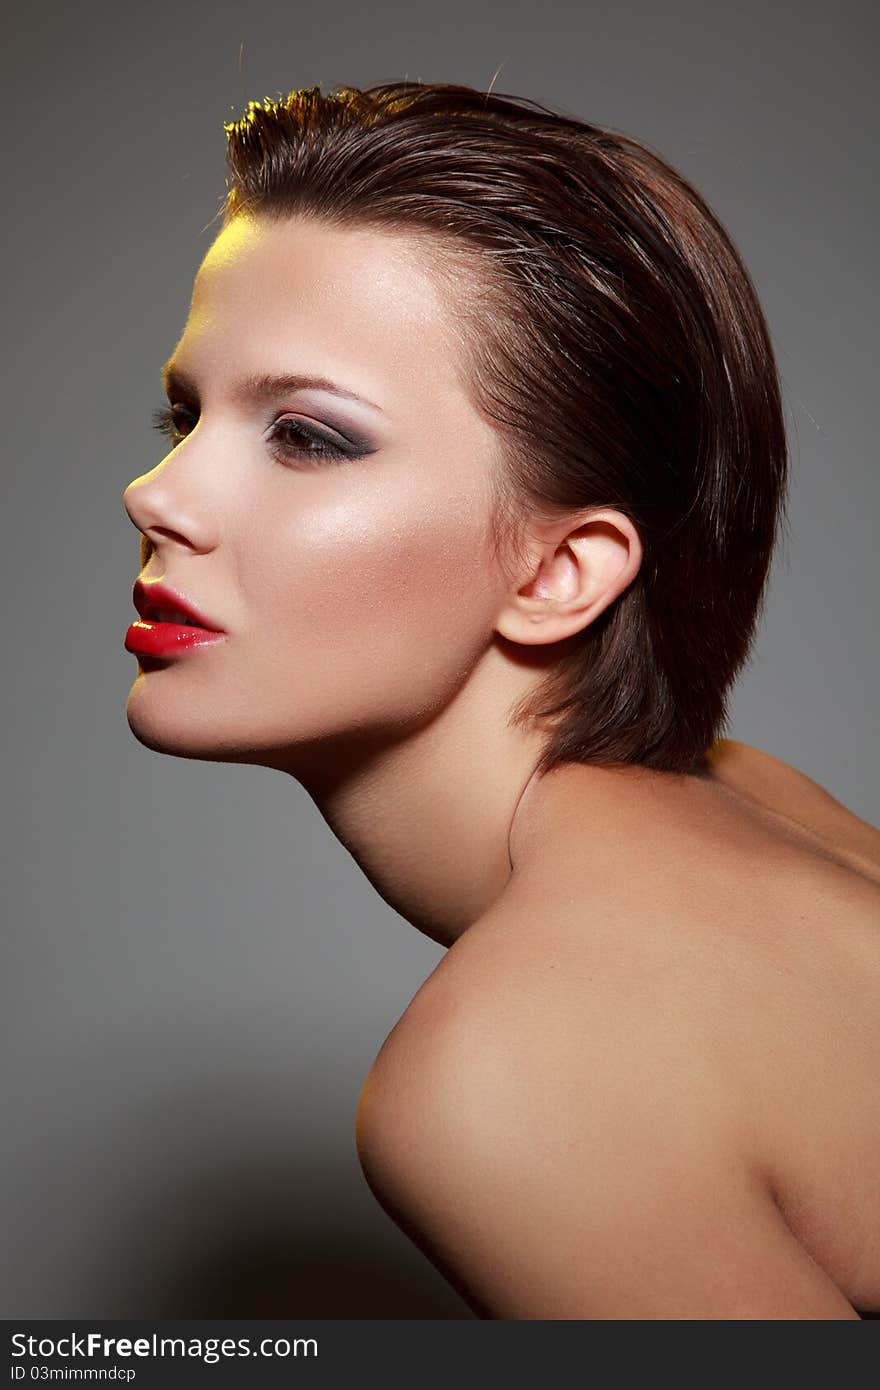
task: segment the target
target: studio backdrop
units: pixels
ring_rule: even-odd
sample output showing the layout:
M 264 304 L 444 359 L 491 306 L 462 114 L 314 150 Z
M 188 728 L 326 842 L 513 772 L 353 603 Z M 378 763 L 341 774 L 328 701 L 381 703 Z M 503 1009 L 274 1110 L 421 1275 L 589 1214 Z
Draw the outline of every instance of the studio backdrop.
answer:
M 215 235 L 225 186 L 223 123 L 242 115 L 248 102 L 303 86 L 364 85 L 409 77 L 516 93 L 643 139 L 692 180 L 728 228 L 753 278 L 772 333 L 784 391 L 792 470 L 788 527 L 778 551 L 753 659 L 733 692 L 729 733 L 803 770 L 868 821 L 880 820 L 878 777 L 876 350 L 875 10 L 866 5 L 686 3 L 398 4 L 315 6 L 268 1 L 69 5 L 53 0 L 8 10 L 4 66 L 5 420 L 3 457 L 5 702 L 3 997 L 5 1087 L 3 1317 L 40 1318 L 278 1317 L 461 1318 L 472 1314 L 376 1204 L 357 1162 L 353 1117 L 364 1076 L 390 1028 L 444 953 L 384 904 L 294 780 L 260 768 L 159 757 L 132 738 L 124 713 L 137 662 L 124 648 L 140 541 L 122 507 L 122 490 L 162 456 L 150 415 L 161 400 L 159 371 L 184 327 L 194 273 Z

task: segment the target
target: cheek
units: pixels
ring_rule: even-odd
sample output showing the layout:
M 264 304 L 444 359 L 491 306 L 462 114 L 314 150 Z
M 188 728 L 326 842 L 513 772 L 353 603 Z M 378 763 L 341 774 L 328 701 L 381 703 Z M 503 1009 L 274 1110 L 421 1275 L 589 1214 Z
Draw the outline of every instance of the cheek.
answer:
M 484 496 L 451 488 L 443 494 L 419 492 L 415 487 L 379 489 L 374 482 L 369 488 L 354 489 L 342 500 L 313 499 L 290 519 L 282 518 L 257 549 L 261 561 L 246 599 L 251 612 L 270 622 L 285 651 L 274 653 L 284 668 L 312 672 L 320 663 L 326 681 L 379 695 L 401 681 L 419 706 L 443 696 L 465 673 L 491 636 L 495 578 L 490 564 L 487 525 L 488 505 Z

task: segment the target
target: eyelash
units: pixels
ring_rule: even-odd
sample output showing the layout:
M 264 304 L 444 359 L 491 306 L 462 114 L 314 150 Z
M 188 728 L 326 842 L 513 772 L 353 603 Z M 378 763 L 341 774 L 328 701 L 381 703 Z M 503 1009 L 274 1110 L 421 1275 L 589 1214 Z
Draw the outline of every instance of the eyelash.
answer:
M 272 452 L 283 460 L 292 456 L 298 459 L 307 458 L 339 462 L 357 457 L 356 451 L 348 451 L 334 444 L 324 436 L 299 421 L 291 419 L 280 419 L 275 425 L 269 438 L 278 446 Z M 160 406 L 153 411 L 153 427 L 163 434 L 173 448 L 188 436 L 178 430 L 175 420 L 176 413 L 185 407 L 179 406 Z M 286 429 L 294 429 L 309 441 L 318 444 L 319 448 L 298 447 L 282 441 L 278 432 Z

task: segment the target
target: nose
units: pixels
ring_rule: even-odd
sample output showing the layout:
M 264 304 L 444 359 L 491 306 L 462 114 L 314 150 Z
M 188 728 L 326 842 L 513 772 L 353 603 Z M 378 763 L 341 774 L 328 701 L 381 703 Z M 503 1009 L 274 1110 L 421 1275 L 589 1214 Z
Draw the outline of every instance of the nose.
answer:
M 211 549 L 213 541 L 204 507 L 200 507 L 192 488 L 170 467 L 170 455 L 151 471 L 132 480 L 122 494 L 123 506 L 131 522 L 144 538 L 141 545 L 142 567 L 152 550 L 170 544 L 191 550 Z

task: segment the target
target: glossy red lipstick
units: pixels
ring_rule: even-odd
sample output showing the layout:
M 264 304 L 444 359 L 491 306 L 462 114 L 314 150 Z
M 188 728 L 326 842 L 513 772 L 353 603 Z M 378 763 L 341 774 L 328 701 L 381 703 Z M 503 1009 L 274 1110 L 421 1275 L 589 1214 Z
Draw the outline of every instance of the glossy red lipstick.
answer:
M 129 653 L 160 657 L 168 657 L 180 654 L 194 647 L 212 644 L 223 639 L 225 634 L 192 626 L 146 620 L 137 620 L 130 625 L 125 636 L 125 648 Z
M 155 657 L 172 657 L 197 647 L 218 642 L 228 635 L 208 619 L 182 594 L 163 584 L 156 582 L 145 583 L 138 578 L 134 586 L 132 598 L 140 618 L 129 626 L 125 636 L 125 649 L 131 653 Z

